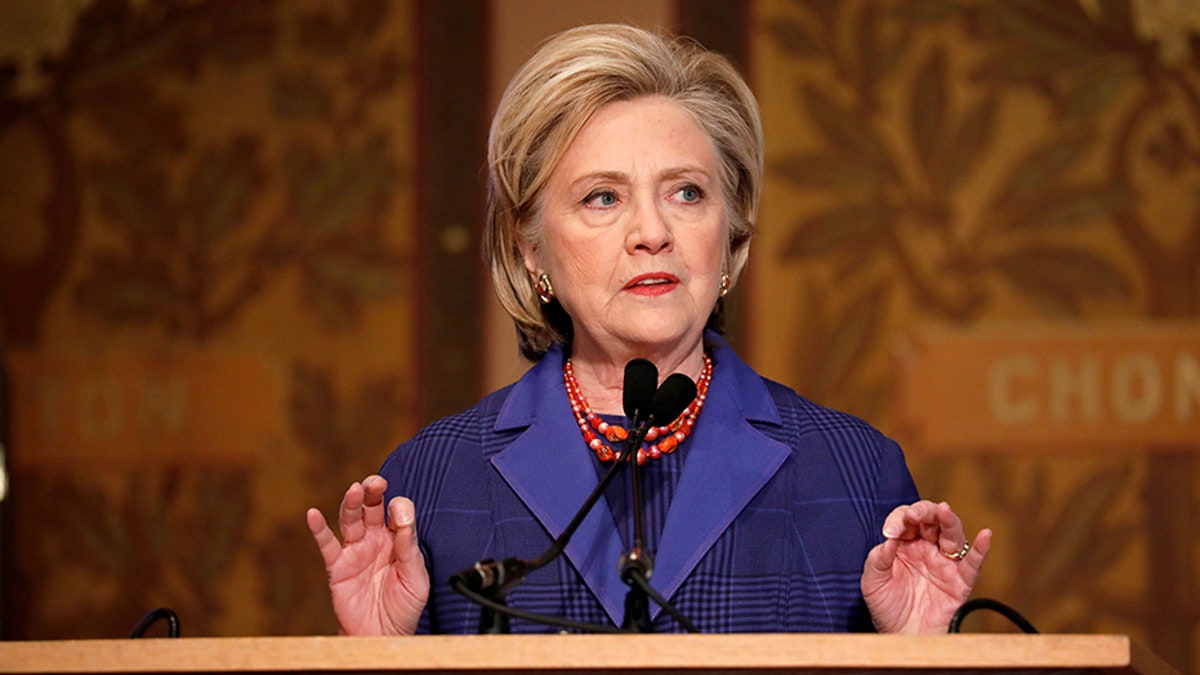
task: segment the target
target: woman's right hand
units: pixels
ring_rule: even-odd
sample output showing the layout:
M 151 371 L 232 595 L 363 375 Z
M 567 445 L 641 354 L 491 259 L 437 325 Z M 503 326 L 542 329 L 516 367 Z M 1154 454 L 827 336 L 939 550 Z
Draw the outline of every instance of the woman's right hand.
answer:
M 429 577 L 417 540 L 414 504 L 406 497 L 395 497 L 388 503 L 386 520 L 383 501 L 387 483 L 382 476 L 372 475 L 348 488 L 341 504 L 338 521 L 342 542 L 330 529 L 323 514 L 316 507 L 307 510 L 307 522 L 322 555 L 328 576 L 334 610 L 341 634 L 362 636 L 375 635 L 412 635 L 428 598 L 430 586 Z

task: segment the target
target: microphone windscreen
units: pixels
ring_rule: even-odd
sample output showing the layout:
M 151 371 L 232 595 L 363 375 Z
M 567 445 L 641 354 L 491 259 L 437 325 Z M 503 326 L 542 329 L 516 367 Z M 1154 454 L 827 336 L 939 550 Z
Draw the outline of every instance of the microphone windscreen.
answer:
M 650 412 L 657 424 L 664 425 L 675 419 L 696 396 L 697 390 L 695 383 L 688 377 L 680 373 L 674 373 L 665 380 L 655 393 L 650 404 Z
M 647 359 L 638 358 L 630 361 L 626 364 L 624 373 L 623 404 L 625 415 L 629 418 L 644 417 L 657 388 L 658 371 L 656 366 Z

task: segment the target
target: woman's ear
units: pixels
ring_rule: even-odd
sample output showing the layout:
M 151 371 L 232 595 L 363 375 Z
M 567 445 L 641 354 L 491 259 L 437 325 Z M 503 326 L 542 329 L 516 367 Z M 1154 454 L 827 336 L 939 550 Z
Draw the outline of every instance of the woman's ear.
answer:
M 530 275 L 531 278 L 536 278 L 542 269 L 539 259 L 539 248 L 533 243 L 522 237 L 518 245 L 523 258 L 524 265 Z

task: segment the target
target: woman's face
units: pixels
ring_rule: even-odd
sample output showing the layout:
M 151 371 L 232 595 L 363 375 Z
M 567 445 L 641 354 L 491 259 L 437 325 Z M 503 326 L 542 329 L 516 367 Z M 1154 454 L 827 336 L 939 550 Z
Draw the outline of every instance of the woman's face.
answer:
M 546 186 L 539 214 L 543 233 L 540 243 L 524 247 L 525 264 L 532 274 L 548 272 L 557 298 L 572 319 L 576 354 L 595 347 L 609 353 L 661 351 L 696 346 L 719 295 L 720 278 L 726 254 L 728 226 L 718 164 L 707 136 L 689 113 L 663 96 L 608 104 L 598 109 L 572 142 Z

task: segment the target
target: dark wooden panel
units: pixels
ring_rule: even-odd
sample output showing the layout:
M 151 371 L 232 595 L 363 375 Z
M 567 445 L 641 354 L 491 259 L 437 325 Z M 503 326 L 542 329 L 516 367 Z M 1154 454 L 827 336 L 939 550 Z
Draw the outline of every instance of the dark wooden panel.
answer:
M 741 0 L 677 0 L 676 11 L 678 31 L 697 40 L 707 48 L 722 54 L 734 62 L 745 75 L 747 64 L 750 4 Z
M 478 399 L 481 385 L 484 281 L 479 242 L 485 201 L 484 186 L 485 144 L 490 111 L 488 107 L 488 5 L 477 0 L 418 0 L 418 137 L 417 177 L 418 191 L 420 335 L 421 420 L 428 421 L 460 410 Z

